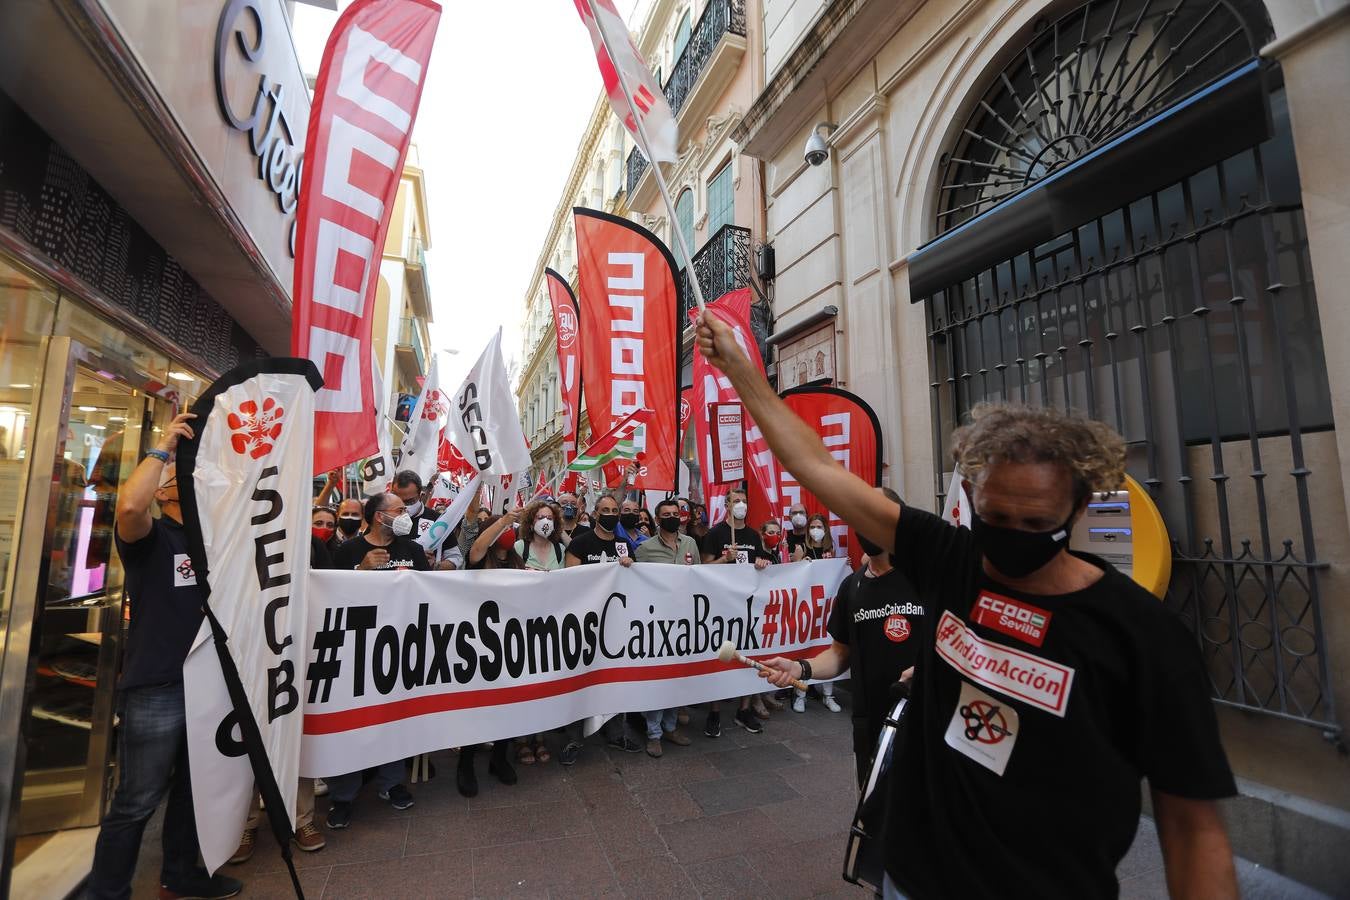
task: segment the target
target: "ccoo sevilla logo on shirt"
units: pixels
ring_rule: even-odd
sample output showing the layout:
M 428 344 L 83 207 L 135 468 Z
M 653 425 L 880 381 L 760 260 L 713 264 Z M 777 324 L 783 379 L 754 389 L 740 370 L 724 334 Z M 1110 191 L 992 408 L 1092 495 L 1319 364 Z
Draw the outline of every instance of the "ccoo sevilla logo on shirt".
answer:
M 255 401 L 247 400 L 241 403 L 237 412 L 228 413 L 226 422 L 232 433 L 230 440 L 232 449 L 238 454 L 246 454 L 254 459 L 260 459 L 272 451 L 274 444 L 282 434 L 284 411 L 271 397 L 264 399 L 261 409 Z

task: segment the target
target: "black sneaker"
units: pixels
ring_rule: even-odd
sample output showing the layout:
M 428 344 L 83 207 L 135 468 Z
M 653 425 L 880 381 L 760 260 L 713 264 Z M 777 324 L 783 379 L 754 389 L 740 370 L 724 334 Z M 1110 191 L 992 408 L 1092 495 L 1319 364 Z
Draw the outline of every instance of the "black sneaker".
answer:
M 162 884 L 159 893 L 160 900 L 223 900 L 237 895 L 242 891 L 243 885 L 241 881 L 219 874 L 209 877 L 204 870 L 198 870 L 181 881 L 171 884 Z
M 559 754 L 559 763 L 564 766 L 571 766 L 575 764 L 584 746 L 580 742 L 570 741 L 562 749 Z
M 405 810 L 411 808 L 414 804 L 413 797 L 403 784 L 398 784 L 385 791 L 378 794 L 379 799 L 388 801 L 394 810 Z
M 720 712 L 716 711 L 710 711 L 707 715 L 704 731 L 705 735 L 711 738 L 719 738 L 722 734 L 722 730 L 720 716 Z
M 761 722 L 749 708 L 738 710 L 735 716 L 735 722 L 752 734 L 757 734 L 762 732 L 763 726 Z
M 333 801 L 326 818 L 326 826 L 331 830 L 338 830 L 347 828 L 351 822 L 352 802 Z
M 640 742 L 635 738 L 630 735 L 625 734 L 620 737 L 612 739 L 607 742 L 607 747 L 629 753 L 636 753 L 644 751 L 644 744 Z

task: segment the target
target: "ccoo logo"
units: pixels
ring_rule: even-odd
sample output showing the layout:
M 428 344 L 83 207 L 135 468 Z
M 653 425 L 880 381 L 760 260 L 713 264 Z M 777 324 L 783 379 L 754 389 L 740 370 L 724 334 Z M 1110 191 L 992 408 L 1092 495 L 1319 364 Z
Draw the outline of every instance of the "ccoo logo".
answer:
M 564 306 L 560 306 L 557 310 L 557 326 L 560 349 L 571 349 L 577 337 L 577 319 L 575 311 Z
M 231 431 L 231 446 L 236 453 L 249 455 L 252 459 L 259 459 L 270 453 L 283 428 L 281 421 L 285 411 L 270 397 L 265 399 L 260 410 L 255 400 L 247 400 L 240 404 L 238 411 L 229 413 L 226 422 Z

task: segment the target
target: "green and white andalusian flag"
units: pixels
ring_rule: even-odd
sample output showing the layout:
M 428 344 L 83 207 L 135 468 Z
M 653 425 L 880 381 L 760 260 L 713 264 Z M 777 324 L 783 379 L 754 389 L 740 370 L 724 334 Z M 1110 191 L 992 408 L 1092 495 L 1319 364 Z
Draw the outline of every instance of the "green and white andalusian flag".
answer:
M 617 459 L 635 459 L 637 454 L 636 445 L 632 438 L 637 431 L 649 422 L 654 413 L 649 409 L 639 409 L 620 420 L 611 430 L 594 441 L 567 466 L 568 471 L 584 472 L 604 465 Z

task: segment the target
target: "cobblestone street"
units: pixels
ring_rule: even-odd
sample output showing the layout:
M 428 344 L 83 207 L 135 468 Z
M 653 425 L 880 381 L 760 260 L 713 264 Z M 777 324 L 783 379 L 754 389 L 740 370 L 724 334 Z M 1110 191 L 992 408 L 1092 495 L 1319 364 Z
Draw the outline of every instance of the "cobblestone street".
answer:
M 696 709 L 689 728 L 695 742 L 688 749 L 667 745 L 662 759 L 607 750 L 596 734 L 573 769 L 548 765 L 518 766 L 519 784 L 507 788 L 486 773 L 486 753 L 477 760 L 481 794 L 469 801 L 459 796 L 454 785 L 455 753 L 434 754 L 438 775 L 431 783 L 411 786 L 417 805 L 403 813 L 391 810 L 367 787 L 357 802 L 350 829 L 326 833 L 327 847 L 318 853 L 294 853 L 307 899 L 323 898 L 622 897 L 647 898 L 674 897 L 867 897 L 839 877 L 846 831 L 855 806 L 847 691 L 839 690 L 846 711 L 832 715 L 813 699 L 804 714 L 776 713 L 759 736 L 750 734 L 724 718 L 724 735 L 715 741 L 701 734 L 702 709 Z M 1153 823 L 1144 819 L 1133 849 L 1120 866 L 1123 898 L 1167 896 Z M 287 898 L 294 894 L 270 835 L 261 832 L 253 860 L 224 870 L 245 882 L 244 898 Z M 1245 898 L 1309 898 L 1320 896 L 1267 870 L 1239 861 L 1238 871 Z M 158 816 L 145 837 L 134 897 L 153 898 L 159 865 Z M 318 798 L 315 820 L 321 823 L 329 803 Z

